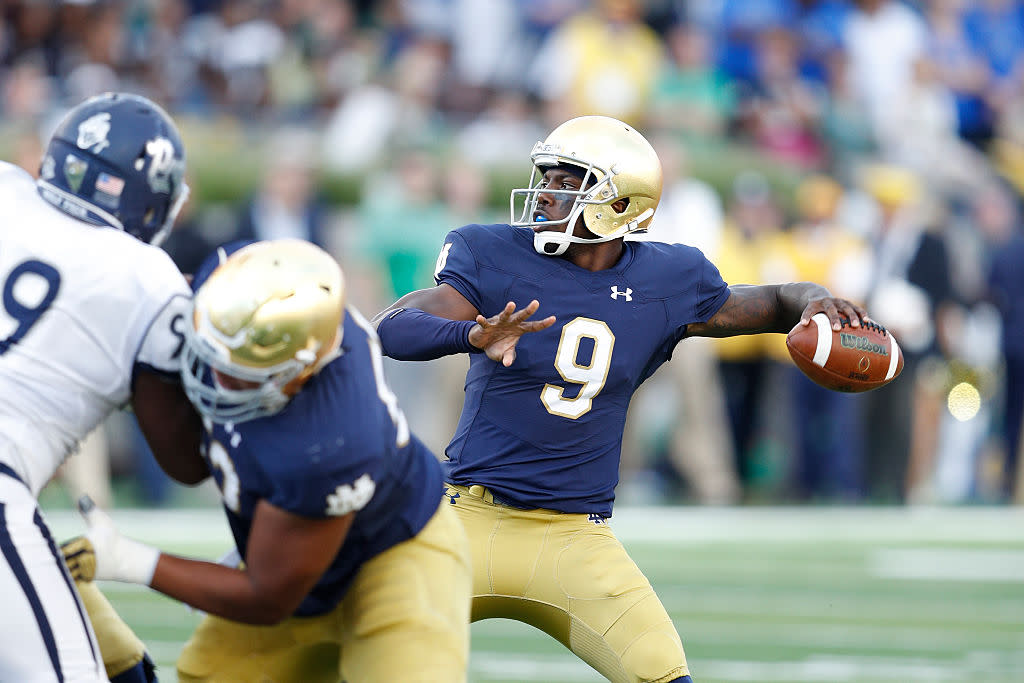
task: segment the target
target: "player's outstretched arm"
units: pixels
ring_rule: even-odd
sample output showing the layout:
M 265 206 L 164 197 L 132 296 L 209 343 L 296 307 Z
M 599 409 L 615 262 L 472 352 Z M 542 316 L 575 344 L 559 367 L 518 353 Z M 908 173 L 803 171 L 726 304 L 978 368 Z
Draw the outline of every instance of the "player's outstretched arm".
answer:
M 516 343 L 522 334 L 544 329 L 554 323 L 554 316 L 540 321 L 528 321 L 540 304 L 535 301 L 519 311 L 512 301 L 498 314 L 489 318 L 483 316 L 457 289 L 443 283 L 435 287 L 410 293 L 374 318 L 384 354 L 399 360 L 428 360 L 456 353 L 486 352 L 491 359 L 509 366 L 514 360 Z
M 383 319 L 397 310 L 408 309 L 417 309 L 432 315 L 450 320 L 463 321 L 474 321 L 479 313 L 472 303 L 465 298 L 458 290 L 447 284 L 443 283 L 433 287 L 414 291 L 403 296 L 385 310 L 377 314 L 373 320 L 374 324 L 379 324 Z
M 849 319 L 852 326 L 857 327 L 868 317 L 864 309 L 848 300 L 832 296 L 826 288 L 810 281 L 777 285 L 730 285 L 730 296 L 718 311 L 707 322 L 689 324 L 686 336 L 723 337 L 768 332 L 787 333 L 798 323 L 807 324 L 815 313 L 823 312 L 828 316 L 834 328 L 839 330 L 842 318 Z
M 351 512 L 343 516 L 318 519 L 300 517 L 261 500 L 256 507 L 243 571 L 212 563 L 161 554 L 150 584 L 154 589 L 206 612 L 239 622 L 258 625 L 273 625 L 291 616 L 339 553 L 356 514 Z
M 110 580 L 142 584 L 208 613 L 243 623 L 270 626 L 291 616 L 339 552 L 351 526 L 355 513 L 322 519 L 300 517 L 262 501 L 256 506 L 244 569 L 170 555 L 121 535 L 108 515 L 85 498 L 78 505 L 90 529 L 87 534 L 61 545 L 68 567 L 76 580 Z

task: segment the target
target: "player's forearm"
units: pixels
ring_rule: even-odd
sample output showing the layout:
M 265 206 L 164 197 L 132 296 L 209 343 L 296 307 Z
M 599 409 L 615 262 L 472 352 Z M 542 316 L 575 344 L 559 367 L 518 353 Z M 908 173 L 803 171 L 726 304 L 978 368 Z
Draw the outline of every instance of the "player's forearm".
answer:
M 786 333 L 798 323 L 807 305 L 812 301 L 831 296 L 827 289 L 810 281 L 774 285 L 751 286 L 745 285 L 731 286 L 732 296 L 717 316 L 720 327 L 738 334 L 769 333 Z
M 153 589 L 205 612 L 242 623 L 257 625 L 270 625 L 275 624 L 290 616 L 302 600 L 287 599 L 281 600 L 269 594 L 273 591 L 260 590 L 245 571 L 209 562 L 188 559 L 161 553 L 150 585 Z
M 469 332 L 477 324 L 473 321 L 450 320 L 415 309 L 396 309 L 384 316 L 378 323 L 377 330 L 384 354 L 398 360 L 430 360 L 453 354 L 477 352 L 481 350 L 469 342 Z
M 718 312 L 706 322 L 688 325 L 687 336 L 721 337 L 771 332 L 785 333 L 798 323 L 808 303 L 831 295 L 825 288 L 813 283 L 802 282 L 779 285 L 730 285 L 730 296 Z

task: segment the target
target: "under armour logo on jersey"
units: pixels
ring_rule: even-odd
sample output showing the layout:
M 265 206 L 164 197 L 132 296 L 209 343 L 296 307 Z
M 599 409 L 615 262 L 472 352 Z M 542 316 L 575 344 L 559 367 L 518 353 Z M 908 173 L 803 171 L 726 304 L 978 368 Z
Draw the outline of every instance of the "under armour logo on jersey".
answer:
M 620 296 L 624 297 L 627 302 L 632 301 L 632 289 L 628 287 L 622 292 L 619 291 L 618 286 L 611 286 L 611 298 L 615 299 Z
M 451 505 L 456 505 L 456 499 L 460 497 L 460 493 L 449 488 L 445 486 L 443 495 L 447 496 Z
M 607 523 L 607 518 L 597 513 L 590 513 L 587 520 L 599 525 Z

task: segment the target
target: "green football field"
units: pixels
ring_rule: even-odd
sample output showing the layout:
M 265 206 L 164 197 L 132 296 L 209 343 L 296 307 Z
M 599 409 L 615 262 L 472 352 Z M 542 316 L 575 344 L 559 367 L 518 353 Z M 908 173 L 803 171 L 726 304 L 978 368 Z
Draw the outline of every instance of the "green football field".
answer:
M 612 526 L 656 588 L 682 636 L 697 683 L 754 682 L 1024 682 L 1024 511 L 1009 508 L 893 509 L 865 508 L 689 508 L 618 508 Z M 572 683 L 604 680 L 559 645 L 532 628 L 502 619 L 474 624 L 469 679 L 473 683 Z M 122 614 L 151 648 L 164 683 L 175 682 L 173 661 L 199 616 L 149 590 L 109 583 L 102 586 Z M 115 511 L 114 518 L 126 534 L 153 542 L 168 550 L 213 559 L 229 546 L 228 530 L 219 510 Z M 57 511 L 47 516 L 59 539 L 81 532 L 82 526 L 69 511 Z

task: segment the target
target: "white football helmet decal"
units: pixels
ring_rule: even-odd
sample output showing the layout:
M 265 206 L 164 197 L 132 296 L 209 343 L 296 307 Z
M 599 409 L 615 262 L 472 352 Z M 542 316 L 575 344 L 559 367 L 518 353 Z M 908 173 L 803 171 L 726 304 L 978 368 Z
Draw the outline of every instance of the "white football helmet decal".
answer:
M 102 112 L 91 117 L 80 124 L 78 129 L 77 144 L 80 149 L 87 149 L 97 154 L 109 146 L 108 135 L 110 131 L 110 122 L 111 116 L 109 112 Z

